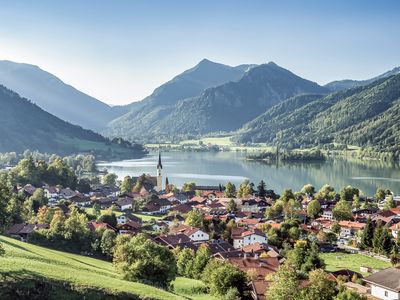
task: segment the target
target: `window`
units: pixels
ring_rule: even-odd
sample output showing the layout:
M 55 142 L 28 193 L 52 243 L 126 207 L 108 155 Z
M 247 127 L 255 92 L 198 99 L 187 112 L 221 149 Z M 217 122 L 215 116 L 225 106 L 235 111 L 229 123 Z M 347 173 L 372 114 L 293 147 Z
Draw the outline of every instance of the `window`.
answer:
M 385 293 L 385 297 L 388 297 L 388 291 L 385 291 L 384 295 Z

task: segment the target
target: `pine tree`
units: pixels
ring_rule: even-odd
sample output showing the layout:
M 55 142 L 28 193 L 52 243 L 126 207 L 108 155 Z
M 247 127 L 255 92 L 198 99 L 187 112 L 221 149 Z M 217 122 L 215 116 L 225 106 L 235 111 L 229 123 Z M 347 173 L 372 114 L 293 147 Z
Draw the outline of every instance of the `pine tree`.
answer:
M 257 193 L 259 197 L 265 197 L 266 195 L 266 185 L 264 181 L 262 179 L 257 187 Z
M 360 246 L 362 249 L 370 248 L 373 246 L 374 230 L 370 217 L 368 220 L 364 229 L 362 233 L 361 239 Z

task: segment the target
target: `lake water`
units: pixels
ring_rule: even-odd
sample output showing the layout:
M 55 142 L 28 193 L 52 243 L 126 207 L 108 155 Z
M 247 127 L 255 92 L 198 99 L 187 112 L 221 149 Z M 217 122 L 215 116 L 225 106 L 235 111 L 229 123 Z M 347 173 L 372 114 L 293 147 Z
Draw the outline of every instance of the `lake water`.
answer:
M 186 182 L 193 181 L 200 185 L 213 185 L 224 184 L 229 181 L 237 185 L 245 179 L 249 179 L 257 185 L 262 178 L 268 187 L 279 193 L 286 188 L 290 188 L 294 191 L 300 190 L 303 185 L 311 182 L 317 189 L 325 184 L 331 184 L 338 192 L 343 186 L 350 185 L 357 187 L 367 195 L 372 196 L 378 187 L 387 188 L 400 195 L 400 167 L 396 164 L 391 164 L 375 161 L 349 161 L 341 159 L 329 160 L 325 162 L 280 163 L 267 163 L 256 161 L 245 161 L 245 153 L 235 152 L 162 152 L 163 177 L 168 176 L 170 183 L 179 186 Z M 103 162 L 98 164 L 100 169 L 106 169 L 117 174 L 120 180 L 126 175 L 137 176 L 144 173 L 155 175 L 158 155 L 154 153 L 143 158 L 113 162 Z

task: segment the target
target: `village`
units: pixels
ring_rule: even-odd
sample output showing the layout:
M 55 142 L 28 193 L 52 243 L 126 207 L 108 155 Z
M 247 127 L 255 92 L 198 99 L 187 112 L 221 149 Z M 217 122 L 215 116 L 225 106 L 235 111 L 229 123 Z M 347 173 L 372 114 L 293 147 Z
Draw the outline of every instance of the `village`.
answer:
M 343 286 L 355 293 L 373 299 L 400 299 L 400 268 L 395 266 L 400 262 L 399 250 L 400 242 L 400 197 L 393 196 L 389 191 L 380 191 L 380 199 L 361 197 L 355 188 L 349 188 L 338 195 L 330 186 L 325 186 L 318 192 L 310 185 L 306 185 L 299 194 L 288 190 L 278 195 L 262 182 L 255 189 L 250 182 L 245 182 L 236 189 L 231 183 L 215 186 L 198 186 L 194 183 L 187 183 L 180 190 L 168 182 L 168 178 L 163 176 L 162 158 L 160 153 L 156 170 L 157 176 L 145 175 L 126 178 L 118 185 L 115 176 L 104 174 L 102 183 L 92 184 L 88 192 L 80 192 L 69 187 L 51 186 L 36 187 L 31 184 L 15 187 L 12 192 L 31 198 L 40 187 L 43 191 L 47 204 L 39 205 L 37 215 L 28 222 L 11 224 L 5 233 L 24 241 L 34 241 L 35 232 L 50 228 L 50 223 L 54 223 L 54 217 L 43 223 L 49 210 L 58 211 L 65 216 L 70 215 L 72 210 L 84 212 L 93 217 L 86 224 L 92 234 L 100 230 L 111 230 L 118 235 L 127 234 L 133 236 L 144 233 L 156 243 L 171 249 L 189 249 L 194 252 L 205 246 L 213 258 L 233 265 L 248 275 L 250 279 L 248 284 L 253 299 L 264 299 L 274 275 L 286 259 L 284 253 L 306 239 L 319 247 L 317 252 L 340 262 L 341 257 L 351 254 L 375 259 L 392 266 L 381 270 L 367 264 L 358 266 L 358 270 L 344 267 L 328 272 L 331 281 L 342 281 Z M 378 245 L 374 237 L 380 231 L 382 243 Z M 307 278 L 300 284 L 307 287 Z

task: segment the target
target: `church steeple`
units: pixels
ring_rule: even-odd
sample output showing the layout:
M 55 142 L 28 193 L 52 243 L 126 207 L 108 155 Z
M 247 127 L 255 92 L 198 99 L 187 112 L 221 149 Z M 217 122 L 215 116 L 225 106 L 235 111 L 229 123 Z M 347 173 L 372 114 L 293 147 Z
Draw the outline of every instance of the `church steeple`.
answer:
M 157 182 L 156 191 L 158 192 L 162 191 L 162 167 L 161 156 L 161 152 L 159 152 L 159 155 L 157 167 Z
M 162 169 L 161 154 L 161 152 L 159 152 L 159 157 L 157 167 L 157 169 Z

